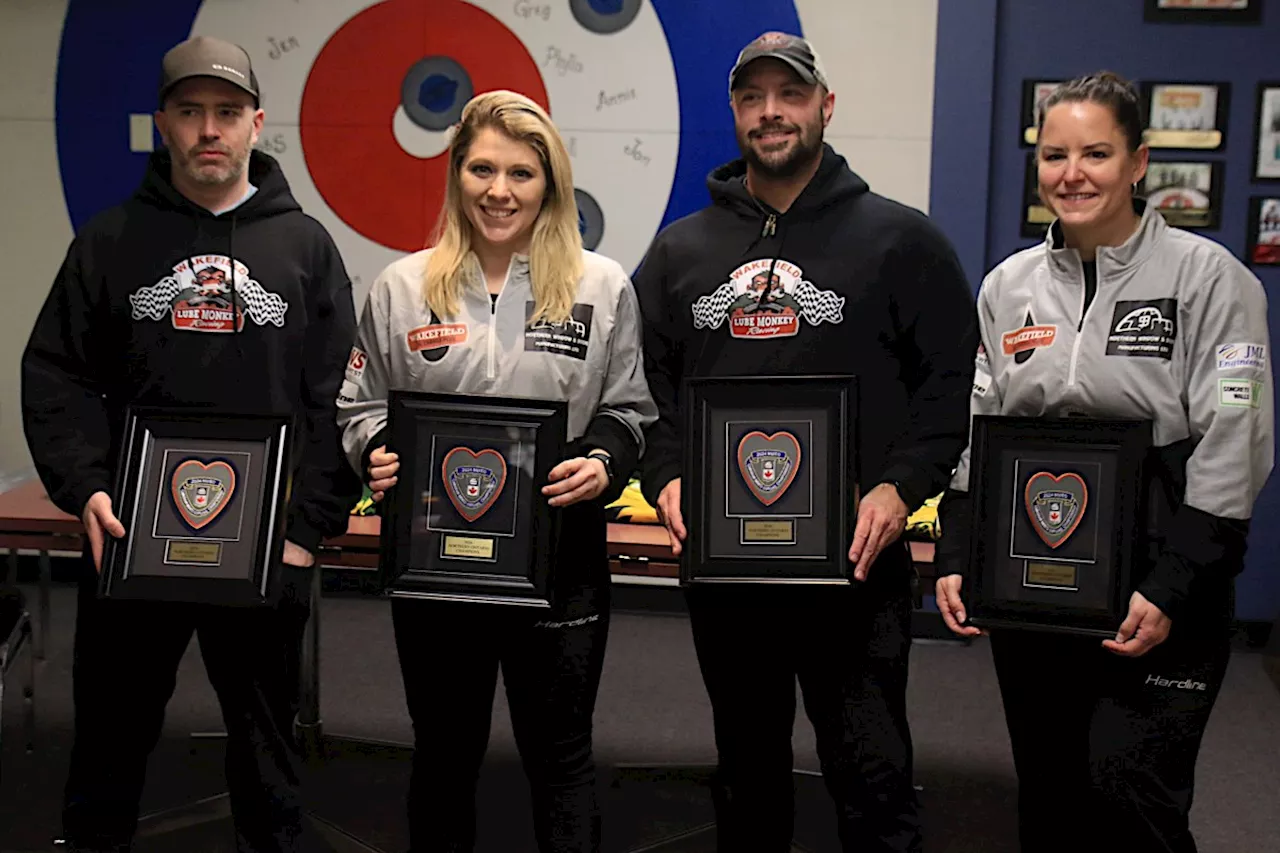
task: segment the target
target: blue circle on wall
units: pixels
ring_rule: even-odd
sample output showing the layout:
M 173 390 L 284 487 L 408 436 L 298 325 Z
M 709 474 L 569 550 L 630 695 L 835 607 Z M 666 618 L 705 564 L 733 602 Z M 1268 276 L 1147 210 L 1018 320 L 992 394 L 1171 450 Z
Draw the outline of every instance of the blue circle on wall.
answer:
M 55 128 L 59 167 L 68 213 L 77 232 L 97 212 L 126 200 L 139 185 L 148 155 L 130 150 L 130 115 L 154 113 L 161 58 L 167 50 L 189 36 L 203 0 L 123 0 L 110 4 L 95 0 L 70 0 L 61 36 L 55 99 Z M 707 205 L 706 176 L 717 166 L 738 156 L 727 92 L 727 74 L 740 49 L 764 31 L 775 30 L 802 33 L 793 0 L 721 0 L 693 3 L 683 0 L 650 0 L 660 21 L 671 52 L 677 82 L 681 132 L 676 171 L 662 226 Z M 106 70 L 102 63 L 101 45 L 118 43 L 127 47 L 114 53 Z M 612 0 L 586 8 L 614 11 Z M 607 37 L 626 38 L 625 28 Z M 266 92 L 263 105 L 270 110 L 270 92 Z M 626 11 L 627 2 L 621 2 L 617 11 Z

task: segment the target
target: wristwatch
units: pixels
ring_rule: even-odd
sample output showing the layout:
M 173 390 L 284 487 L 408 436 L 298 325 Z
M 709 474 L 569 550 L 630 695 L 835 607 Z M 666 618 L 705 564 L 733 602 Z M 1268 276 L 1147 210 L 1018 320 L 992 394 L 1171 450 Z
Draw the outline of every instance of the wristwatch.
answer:
M 600 460 L 604 466 L 609 483 L 613 481 L 615 475 L 611 455 L 606 451 L 599 449 L 591 451 L 588 455 L 588 458 L 595 458 Z

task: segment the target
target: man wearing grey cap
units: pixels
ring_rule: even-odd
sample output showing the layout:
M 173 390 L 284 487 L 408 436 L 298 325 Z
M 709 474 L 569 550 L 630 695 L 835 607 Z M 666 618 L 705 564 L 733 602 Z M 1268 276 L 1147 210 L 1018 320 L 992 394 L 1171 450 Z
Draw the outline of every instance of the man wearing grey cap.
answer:
M 276 160 L 253 148 L 263 124 L 259 86 L 248 54 L 236 45 L 203 36 L 184 42 L 164 56 L 155 122 L 165 146 L 149 156 L 139 188 L 127 201 L 100 213 L 76 234 L 31 333 L 22 361 L 23 425 L 36 469 L 53 503 L 83 520 L 86 536 L 74 649 L 75 730 L 58 848 L 82 853 L 131 849 L 148 758 L 157 741 L 179 663 L 194 632 L 227 729 L 226 774 L 239 852 L 266 853 L 300 850 L 299 753 L 293 734 L 302 633 L 307 619 L 315 553 L 322 538 L 342 533 L 362 487 L 342 453 L 336 422 L 336 397 L 354 338 L 355 318 L 349 279 L 334 242 L 319 223 L 301 211 Z M 124 536 L 125 526 L 113 513 L 111 493 L 125 413 L 130 405 L 298 416 L 284 550 L 268 606 L 260 608 L 97 598 L 104 538 Z
M 859 378 L 859 502 L 848 558 L 854 580 L 850 587 L 760 584 L 692 586 L 685 591 L 695 646 L 712 707 L 719 762 L 714 785 L 719 851 L 789 852 L 793 826 L 792 736 L 798 678 L 845 851 L 920 851 L 921 832 L 912 774 L 912 745 L 906 713 L 907 662 L 910 645 L 912 563 L 902 534 L 908 514 L 945 487 L 968 436 L 968 403 L 977 338 L 973 296 L 952 247 L 925 215 L 876 194 L 822 138 L 836 100 L 820 61 L 808 40 L 770 31 L 743 48 L 728 78 L 740 158 L 710 173 L 711 206 L 667 226 L 655 239 L 634 279 L 645 322 L 645 370 L 660 416 L 648 433 L 641 488 L 662 518 L 677 555 L 687 534 L 680 482 L 682 421 L 678 388 L 690 376 L 853 374 Z

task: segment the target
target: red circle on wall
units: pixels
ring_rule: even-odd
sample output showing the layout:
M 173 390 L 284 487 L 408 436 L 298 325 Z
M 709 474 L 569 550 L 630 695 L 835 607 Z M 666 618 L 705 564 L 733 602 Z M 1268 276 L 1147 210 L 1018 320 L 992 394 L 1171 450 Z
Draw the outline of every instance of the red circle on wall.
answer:
M 549 111 L 548 97 L 538 66 L 521 41 L 494 16 L 462 0 L 387 0 L 356 14 L 333 34 L 318 55 L 305 84 L 300 113 L 300 131 L 304 158 L 313 182 L 327 205 L 343 222 L 369 240 L 393 249 L 416 251 L 426 246 L 444 197 L 448 152 L 423 160 L 404 151 L 394 136 L 393 120 L 401 101 L 401 86 L 408 71 L 425 56 L 447 56 L 466 69 L 476 94 L 503 88 L 522 93 Z

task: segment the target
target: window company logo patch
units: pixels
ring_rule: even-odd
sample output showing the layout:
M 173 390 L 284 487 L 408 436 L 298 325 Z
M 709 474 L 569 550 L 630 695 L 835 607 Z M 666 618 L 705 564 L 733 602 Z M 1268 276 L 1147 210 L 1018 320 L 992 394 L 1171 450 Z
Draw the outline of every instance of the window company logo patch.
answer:
M 1262 383 L 1255 380 L 1241 379 L 1219 379 L 1219 406 L 1241 408 L 1259 408 L 1261 401 Z
M 1216 350 L 1217 362 L 1217 370 L 1247 369 L 1262 370 L 1266 365 L 1266 346 L 1261 344 L 1247 343 L 1231 343 L 1219 345 Z
M 583 303 L 576 303 L 572 306 L 569 317 L 562 323 L 550 323 L 543 319 L 532 325 L 528 324 L 535 310 L 535 301 L 527 300 L 525 313 L 526 323 L 524 338 L 526 352 L 543 352 L 571 357 L 580 360 L 586 360 L 590 343 L 594 306 Z
M 1028 325 L 1018 329 L 1006 332 L 1002 336 L 1002 350 L 1006 356 L 1014 356 L 1016 363 L 1022 363 L 1029 359 L 1036 349 L 1050 346 L 1055 342 L 1057 329 L 1056 325 L 1030 325 L 1030 315 L 1028 315 Z
M 1116 303 L 1106 350 L 1106 355 L 1171 359 L 1177 336 L 1177 300 L 1172 298 L 1147 300 L 1121 301 Z
M 288 305 L 279 295 L 268 291 L 252 278 L 248 266 L 236 260 L 233 271 L 231 258 L 220 255 L 197 255 L 181 262 L 172 268 L 172 273 L 153 285 L 140 288 L 129 296 L 132 319 L 160 321 L 169 316 L 174 329 L 207 333 L 231 333 L 243 330 L 246 316 L 259 326 L 269 324 L 283 328 Z
M 842 323 L 845 298 L 830 290 L 821 290 L 805 279 L 801 268 L 785 260 L 764 258 L 743 264 L 730 274 L 730 280 L 722 284 L 714 291 L 697 299 L 692 306 L 695 329 L 718 329 L 727 320 L 732 337 L 756 340 L 797 335 L 802 327 L 802 320 L 813 326 L 826 322 L 834 324 Z

